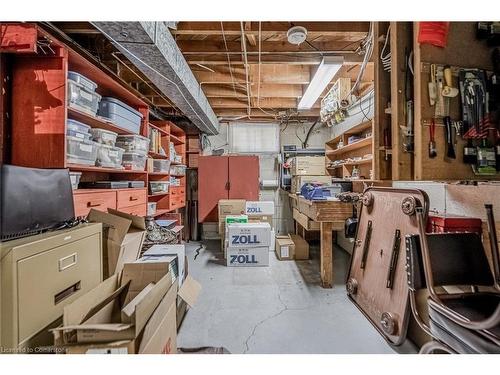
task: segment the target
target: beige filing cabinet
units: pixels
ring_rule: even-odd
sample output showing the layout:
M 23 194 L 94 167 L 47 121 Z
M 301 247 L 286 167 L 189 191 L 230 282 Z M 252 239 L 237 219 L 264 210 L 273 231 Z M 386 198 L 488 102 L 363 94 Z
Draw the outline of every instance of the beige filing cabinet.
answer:
M 52 345 L 52 337 L 46 330 L 57 324 L 62 315 L 64 306 L 71 302 L 96 286 L 102 281 L 102 224 L 81 224 L 74 228 L 51 232 L 2 243 L 0 249 L 0 353 L 14 350 L 24 353 L 37 352 L 36 347 Z

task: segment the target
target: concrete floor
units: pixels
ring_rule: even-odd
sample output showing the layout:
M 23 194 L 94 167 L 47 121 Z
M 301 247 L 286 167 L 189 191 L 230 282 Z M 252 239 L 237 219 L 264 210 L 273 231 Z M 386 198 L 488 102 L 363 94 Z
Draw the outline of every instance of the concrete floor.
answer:
M 187 253 L 189 260 L 189 273 L 202 284 L 202 290 L 197 303 L 187 314 L 178 335 L 178 347 L 188 348 L 205 346 L 224 347 L 234 354 L 249 353 L 259 354 L 290 353 L 365 353 L 382 354 L 395 352 L 386 342 L 346 296 L 344 280 L 350 256 L 340 248 L 334 250 L 334 265 L 335 285 L 333 289 L 320 288 L 318 247 L 311 247 L 312 261 L 280 261 L 270 252 L 270 267 L 243 268 L 225 267 L 219 241 L 206 241 L 204 249 L 194 261 L 195 249 L 200 245 L 191 242 L 187 244 Z M 398 348 L 398 352 L 415 353 L 415 348 L 409 342 Z

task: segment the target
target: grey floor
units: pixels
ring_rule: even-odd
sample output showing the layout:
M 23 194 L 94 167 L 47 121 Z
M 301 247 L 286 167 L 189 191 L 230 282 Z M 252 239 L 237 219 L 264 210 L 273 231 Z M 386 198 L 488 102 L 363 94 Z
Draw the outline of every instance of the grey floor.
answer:
M 194 256 L 198 243 L 188 243 L 189 273 L 202 284 L 202 290 L 196 305 L 188 311 L 178 335 L 178 347 L 192 348 L 205 346 L 224 347 L 232 353 L 270 354 L 275 353 L 371 353 L 376 354 L 395 353 L 355 306 L 347 299 L 343 283 L 350 255 L 340 249 L 334 250 L 334 289 L 324 289 L 320 287 L 318 247 L 311 248 L 312 261 L 278 261 L 274 253 L 270 253 L 270 266 L 255 268 L 232 268 L 224 265 L 218 241 L 207 241 L 195 261 Z M 398 348 L 398 352 L 415 353 L 415 348 L 409 342 Z

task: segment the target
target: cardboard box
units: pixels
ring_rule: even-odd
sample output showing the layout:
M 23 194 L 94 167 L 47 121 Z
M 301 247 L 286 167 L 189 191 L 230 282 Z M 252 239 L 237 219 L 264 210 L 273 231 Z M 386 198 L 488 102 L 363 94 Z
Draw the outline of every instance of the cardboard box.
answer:
M 332 180 L 331 176 L 318 175 L 312 176 L 307 175 L 309 176 L 295 176 L 291 178 L 291 192 L 294 193 L 300 193 L 301 188 L 304 184 L 316 182 L 317 183 L 330 184 Z
M 226 216 L 231 215 L 240 215 L 245 213 L 245 205 L 246 201 L 241 199 L 235 199 L 229 200 L 219 200 L 218 205 L 218 210 L 219 222 L 224 220 Z
M 230 247 L 240 247 L 244 248 L 253 247 L 270 247 L 270 232 L 271 228 L 268 223 L 234 223 L 232 224 L 227 224 L 226 229 L 227 233 L 226 238 Z
M 131 285 L 130 280 L 120 285 L 118 275 L 114 275 L 100 284 L 100 285 L 65 308 L 63 318 L 63 326 L 53 330 L 55 341 L 55 346 L 65 348 L 67 353 L 176 353 L 177 310 L 178 299 L 183 301 L 186 305 L 192 307 L 196 301 L 201 287 L 193 278 L 187 277 L 183 285 L 179 290 L 177 280 L 173 284 L 171 275 L 168 271 L 157 283 L 149 283 L 146 288 L 137 295 L 132 308 L 123 305 L 124 296 Z M 135 269 L 135 273 L 146 275 L 144 267 L 150 268 L 151 263 L 136 263 L 132 265 L 126 264 L 124 271 Z M 141 282 L 145 283 L 149 280 L 157 278 L 164 271 L 159 271 L 153 278 L 141 277 Z M 166 270 L 164 263 L 161 269 Z
M 189 137 L 188 140 L 188 150 L 191 151 L 199 151 L 200 147 L 200 142 L 198 137 Z
M 290 238 L 291 238 L 294 244 L 294 259 L 297 260 L 305 260 L 309 259 L 309 243 L 300 236 L 295 234 L 290 234 Z
M 276 236 L 276 241 L 275 250 L 278 260 L 293 260 L 295 252 L 295 246 L 294 242 L 289 235 L 285 236 Z
M 144 241 L 146 230 L 144 217 L 131 215 L 109 208 L 107 213 L 92 209 L 86 219 L 90 222 L 97 222 L 103 224 L 103 252 L 104 256 L 103 265 L 103 274 L 104 280 L 111 275 L 120 273 L 123 268 L 123 264 L 127 262 L 132 262 L 138 259 Z
M 268 223 L 272 229 L 274 225 L 273 220 L 273 216 L 269 215 L 261 215 L 259 216 L 249 216 L 249 218 L 248 222 L 251 223 Z
M 152 173 L 154 172 L 154 159 L 152 158 L 147 158 L 146 169 L 147 172 Z
M 243 248 L 227 247 L 227 256 L 226 265 L 229 267 L 250 267 L 269 266 L 269 247 L 253 247 Z
M 250 218 L 246 215 L 227 215 L 224 220 L 225 224 L 238 223 L 248 223 L 249 219 Z
M 271 216 L 275 214 L 275 210 L 274 203 L 273 201 L 247 201 L 245 207 L 245 214 L 249 216 L 252 216 L 257 215 L 255 216 L 269 215 Z
M 316 156 L 297 156 L 292 159 L 291 168 L 291 172 L 292 176 L 308 175 L 312 176 L 316 176 L 325 175 L 325 161 L 324 157 Z
M 177 274 L 179 278 L 179 286 L 182 286 L 183 282 L 187 275 L 187 264 L 185 248 L 185 244 L 177 244 L 173 245 L 155 245 L 153 246 L 143 253 L 143 257 L 157 257 L 159 258 L 167 256 L 177 256 Z

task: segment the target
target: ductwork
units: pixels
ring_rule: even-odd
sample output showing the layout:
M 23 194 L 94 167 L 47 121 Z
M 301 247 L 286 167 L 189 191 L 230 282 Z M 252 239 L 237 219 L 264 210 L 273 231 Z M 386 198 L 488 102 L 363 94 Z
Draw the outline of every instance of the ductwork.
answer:
M 106 36 L 117 49 L 123 54 L 164 94 L 203 132 L 213 136 L 219 133 L 219 122 L 207 99 L 184 57 L 178 47 L 168 28 L 174 25 L 168 22 L 91 22 L 94 26 Z

